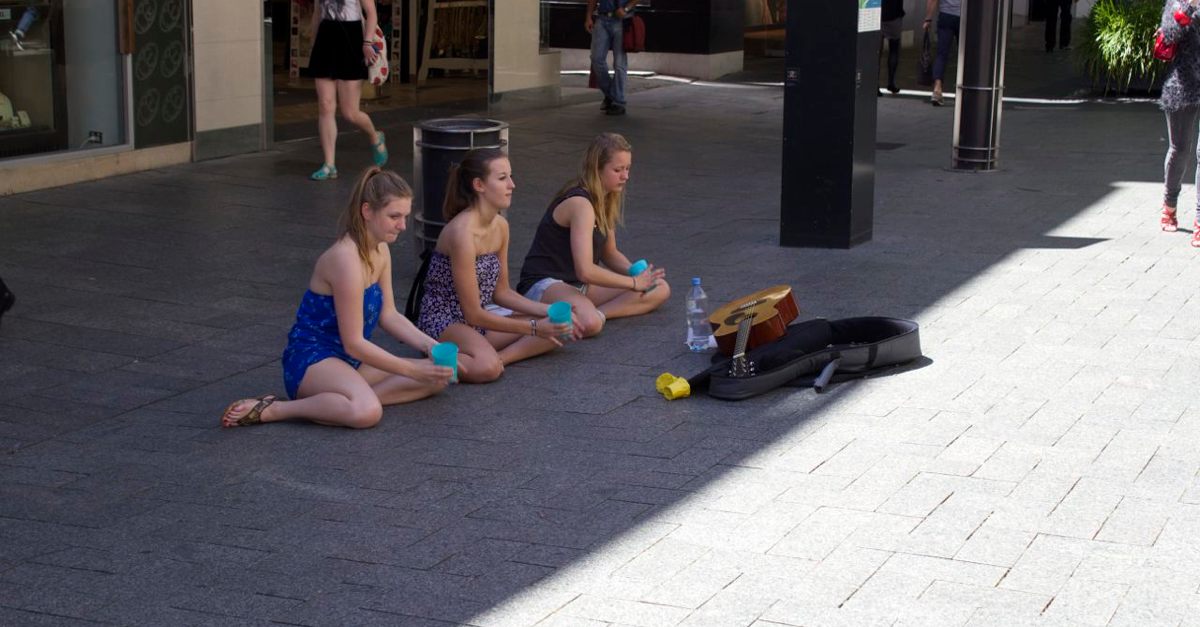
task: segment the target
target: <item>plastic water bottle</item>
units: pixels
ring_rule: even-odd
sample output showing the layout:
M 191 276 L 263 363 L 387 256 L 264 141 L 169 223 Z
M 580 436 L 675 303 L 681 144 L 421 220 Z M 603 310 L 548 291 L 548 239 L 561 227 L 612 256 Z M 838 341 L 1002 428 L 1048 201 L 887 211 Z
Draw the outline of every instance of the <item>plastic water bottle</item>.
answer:
M 707 309 L 708 302 L 699 277 L 694 277 L 691 281 L 692 286 L 686 297 L 685 304 L 687 312 L 687 344 L 689 349 L 694 352 L 699 352 L 708 350 L 712 331 L 708 318 Z

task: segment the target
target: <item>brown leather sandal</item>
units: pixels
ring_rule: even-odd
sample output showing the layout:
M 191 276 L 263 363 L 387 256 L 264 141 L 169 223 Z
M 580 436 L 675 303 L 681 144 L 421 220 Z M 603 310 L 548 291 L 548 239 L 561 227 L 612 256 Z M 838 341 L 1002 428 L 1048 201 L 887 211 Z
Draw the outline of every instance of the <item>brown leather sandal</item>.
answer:
M 1176 232 L 1178 228 L 1176 209 L 1173 209 L 1164 205 L 1162 211 L 1160 222 L 1161 230 L 1167 232 Z
M 272 394 L 268 394 L 255 399 L 258 401 L 246 415 L 242 417 L 232 424 L 225 424 L 224 419 L 235 406 L 243 400 L 235 401 L 228 406 L 222 416 L 222 427 L 243 426 L 247 426 L 261 423 L 261 414 L 270 405 L 277 400 L 277 396 Z

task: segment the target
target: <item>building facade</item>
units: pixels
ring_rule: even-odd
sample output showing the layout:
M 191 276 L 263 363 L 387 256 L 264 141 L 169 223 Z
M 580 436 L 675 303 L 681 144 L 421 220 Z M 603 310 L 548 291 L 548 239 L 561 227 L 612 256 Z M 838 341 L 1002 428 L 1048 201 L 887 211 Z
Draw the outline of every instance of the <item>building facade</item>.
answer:
M 0 194 L 9 194 L 222 155 L 257 150 L 262 146 L 264 133 L 263 19 L 261 2 L 241 0 L 0 0 Z
M 314 0 L 0 0 L 0 196 L 193 161 L 263 150 L 272 146 L 279 118 L 316 111 L 310 79 L 304 78 L 310 16 Z M 587 35 L 582 26 L 585 0 L 375 0 L 389 43 L 394 95 L 410 94 L 432 81 L 474 77 L 483 94 L 481 110 L 501 114 L 510 107 L 545 106 L 560 103 L 562 70 L 586 66 Z M 649 26 L 648 51 L 634 58 L 634 67 L 706 79 L 741 69 L 741 34 L 746 0 L 640 0 L 640 10 Z M 288 91 L 291 103 L 275 102 L 275 92 Z M 416 98 L 394 97 L 389 100 L 397 107 Z M 304 118 L 292 127 L 310 128 Z

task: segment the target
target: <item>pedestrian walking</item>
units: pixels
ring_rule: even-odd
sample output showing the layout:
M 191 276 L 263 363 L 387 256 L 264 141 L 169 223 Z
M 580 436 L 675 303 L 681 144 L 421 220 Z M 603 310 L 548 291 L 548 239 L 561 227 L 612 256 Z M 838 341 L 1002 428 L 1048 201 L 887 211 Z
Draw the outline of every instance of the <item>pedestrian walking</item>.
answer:
M 579 175 L 564 185 L 543 215 L 523 265 L 517 290 L 530 299 L 545 303 L 568 301 L 578 315 L 584 336 L 592 336 L 600 332 L 607 318 L 638 315 L 655 310 L 670 297 L 670 289 L 665 280 L 665 270 L 651 266 L 639 273 L 631 272 L 632 262 L 618 249 L 616 228 L 622 221 L 622 209 L 632 161 L 632 148 L 624 136 L 605 132 L 594 139 L 585 153 Z
M 951 52 L 957 50 L 961 11 L 961 0 L 927 0 L 923 27 L 926 32 L 934 27 L 936 17 L 936 52 L 932 72 L 934 83 L 931 104 L 935 106 L 943 106 L 943 78 L 947 61 Z
M 895 95 L 900 91 L 895 82 L 900 57 L 902 24 L 905 13 L 903 6 L 903 0 L 883 0 L 881 8 L 881 55 L 884 41 L 887 45 L 887 90 Z
M 1045 49 L 1047 53 L 1053 52 L 1056 44 L 1056 33 L 1058 47 L 1063 50 L 1070 50 L 1071 26 L 1073 7 L 1077 0 L 1048 0 L 1045 27 Z
M 361 110 L 362 81 L 367 78 L 368 66 L 376 60 L 377 53 L 369 41 L 377 26 L 376 0 L 316 0 L 312 15 L 312 32 L 316 33 L 309 62 L 309 70 L 315 81 L 318 104 L 318 127 L 323 159 L 322 165 L 309 176 L 313 180 L 320 181 L 337 178 L 338 172 L 335 164 L 337 133 L 335 114 L 340 111 L 342 117 L 360 129 L 370 141 L 372 161 L 379 167 L 387 163 L 388 155 L 384 133 L 377 130 L 368 114 Z
M 1168 146 L 1164 167 L 1165 192 L 1159 227 L 1164 231 L 1173 232 L 1178 230 L 1177 207 L 1183 177 L 1188 165 L 1189 156 L 1197 143 L 1197 123 L 1200 116 L 1200 24 L 1196 24 L 1200 17 L 1199 0 L 1166 0 L 1159 26 L 1164 40 L 1175 45 L 1174 59 L 1169 63 L 1162 89 L 1160 103 L 1166 117 L 1168 136 Z M 1190 246 L 1200 247 L 1200 219 L 1195 218 Z M 1200 169 L 1195 183 L 1200 190 Z M 1200 217 L 1200 197 L 1197 212 Z
M 444 342 L 454 342 L 459 348 L 459 356 L 469 372 L 460 374 L 460 381 L 480 383 L 493 381 L 500 377 L 507 365 L 548 352 L 562 345 L 561 338 L 579 338 L 579 324 L 553 324 L 548 317 L 548 305 L 528 299 L 511 288 L 508 273 L 509 223 L 502 213 L 510 207 L 514 185 L 509 159 L 501 149 L 481 148 L 468 152 L 460 164 L 451 169 L 442 213 L 446 222 L 430 255 L 417 324 L 423 332 Z
M 341 237 L 318 258 L 302 299 L 282 357 L 283 376 L 288 400 L 279 400 L 274 394 L 236 401 L 228 406 L 220 419 L 224 428 L 299 418 L 326 425 L 367 428 L 379 423 L 384 405 L 407 403 L 436 394 L 446 386 L 454 370 L 433 364 L 429 359 L 400 358 L 368 339 L 377 325 L 398 340 L 428 355 L 436 343 L 397 311 L 393 297 L 390 246 L 405 229 L 413 194 L 409 185 L 396 173 L 373 167 L 361 174 L 341 219 Z
M 591 36 L 590 56 L 592 73 L 596 78 L 597 86 L 604 94 L 602 109 L 606 114 L 616 116 L 626 114 L 627 55 L 624 49 L 624 19 L 633 13 L 638 0 L 588 0 L 584 27 Z M 609 76 L 607 56 L 611 49 L 613 60 L 613 77 Z

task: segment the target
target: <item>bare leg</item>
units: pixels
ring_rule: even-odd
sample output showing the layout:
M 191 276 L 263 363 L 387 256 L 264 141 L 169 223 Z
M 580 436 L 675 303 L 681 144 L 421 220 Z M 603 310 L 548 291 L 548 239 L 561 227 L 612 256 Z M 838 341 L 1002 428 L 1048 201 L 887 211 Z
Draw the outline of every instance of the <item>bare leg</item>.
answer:
M 664 303 L 670 296 L 670 289 L 665 280 L 660 280 L 656 288 L 648 292 L 637 292 L 633 290 L 593 286 L 589 287 L 587 296 L 607 318 L 615 318 L 645 314 L 656 309 Z
M 460 372 L 459 380 L 463 382 L 476 383 L 487 383 L 497 379 L 503 374 L 504 364 L 493 346 L 473 328 L 465 324 L 455 323 L 446 328 L 438 339 L 442 342 L 453 342 L 459 346 L 459 360 L 466 372 Z
M 337 108 L 337 80 L 318 78 L 315 81 L 317 91 L 319 116 L 318 123 L 319 137 L 323 155 L 323 163 L 331 166 L 335 165 L 335 155 L 337 132 L 335 115 Z
M 570 302 L 585 338 L 597 335 L 603 328 L 606 316 L 598 311 L 595 303 L 573 286 L 569 284 L 560 282 L 550 286 L 542 293 L 541 302 L 552 303 L 558 301 Z
M 283 400 L 277 401 L 264 409 L 261 414 L 261 421 L 265 423 L 297 418 L 303 418 L 319 424 L 357 428 L 368 428 L 377 424 L 382 414 L 382 407 L 379 398 L 364 378 L 346 362 L 336 358 L 328 358 L 308 367 L 297 393 L 300 398 L 291 401 Z M 257 399 L 247 399 L 233 404 L 222 418 L 222 426 L 233 426 L 255 406 Z
M 426 398 L 442 391 L 445 387 L 444 383 L 433 384 L 420 382 L 407 377 L 386 372 L 365 364 L 361 364 L 358 370 L 361 375 L 368 383 L 379 399 L 382 405 L 402 404 Z
M 336 84 L 338 104 L 342 117 L 360 129 L 368 138 L 371 145 L 375 144 L 377 140 L 375 127 L 370 117 L 361 108 L 361 81 L 353 81 L 337 80 Z
M 560 346 L 549 339 L 528 335 L 489 331 L 486 338 L 493 347 L 497 348 L 499 357 L 503 364 L 507 365 L 549 352 Z M 513 316 L 514 319 L 526 320 L 531 319 L 527 316 Z

